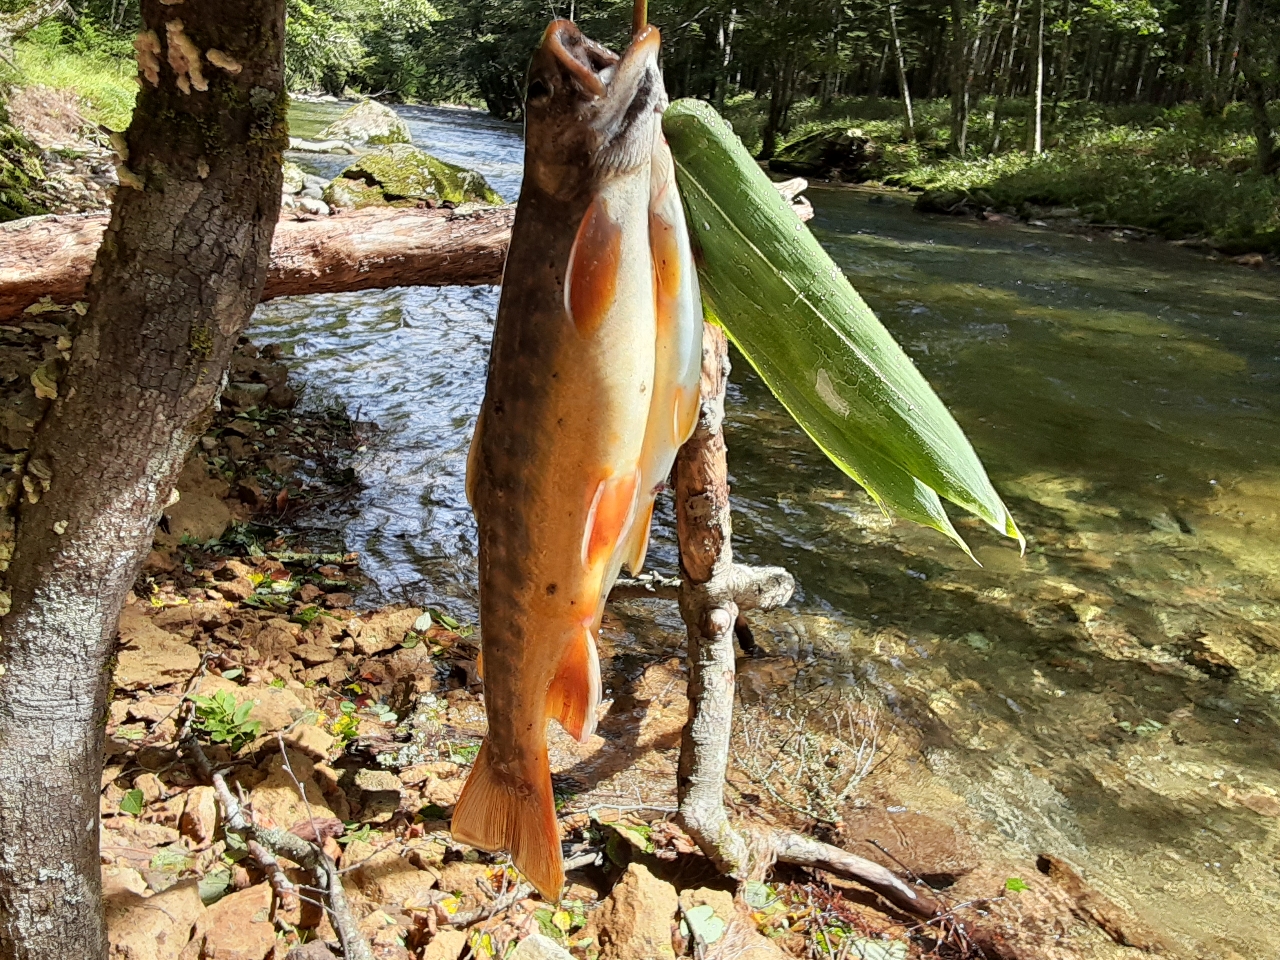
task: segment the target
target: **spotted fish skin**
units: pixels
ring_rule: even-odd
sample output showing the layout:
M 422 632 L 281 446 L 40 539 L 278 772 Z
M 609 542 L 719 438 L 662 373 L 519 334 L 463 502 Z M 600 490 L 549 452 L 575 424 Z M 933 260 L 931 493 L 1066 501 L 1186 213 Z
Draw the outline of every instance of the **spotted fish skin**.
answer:
M 528 86 L 525 173 L 495 327 L 486 392 L 468 463 L 468 491 L 478 523 L 483 672 L 489 731 L 453 815 L 453 836 L 482 849 L 511 851 L 513 861 L 547 899 L 557 898 L 564 879 L 546 743 L 546 719 L 552 717 L 583 741 L 593 732 L 601 688 L 595 642 L 601 608 L 647 493 L 643 458 L 654 390 L 658 328 L 650 238 L 651 166 L 665 96 L 657 66 L 658 32 L 647 27 L 621 57 L 587 39 L 567 20 L 550 24 L 531 63 Z

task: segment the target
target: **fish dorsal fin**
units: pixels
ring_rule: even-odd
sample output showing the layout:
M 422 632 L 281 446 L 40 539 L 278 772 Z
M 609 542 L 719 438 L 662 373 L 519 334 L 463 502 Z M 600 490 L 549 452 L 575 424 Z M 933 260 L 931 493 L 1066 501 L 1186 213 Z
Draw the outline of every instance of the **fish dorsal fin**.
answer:
M 615 299 L 622 254 L 622 227 L 610 216 L 603 198 L 598 196 L 592 200 L 580 224 L 571 250 L 565 277 L 565 309 L 581 335 L 590 336 L 599 328 Z
M 584 627 L 579 635 L 564 652 L 557 672 L 548 690 L 547 715 L 556 718 L 566 732 L 581 743 L 585 743 L 595 731 L 597 708 L 600 702 L 601 692 L 600 668 L 597 647 L 590 629 Z

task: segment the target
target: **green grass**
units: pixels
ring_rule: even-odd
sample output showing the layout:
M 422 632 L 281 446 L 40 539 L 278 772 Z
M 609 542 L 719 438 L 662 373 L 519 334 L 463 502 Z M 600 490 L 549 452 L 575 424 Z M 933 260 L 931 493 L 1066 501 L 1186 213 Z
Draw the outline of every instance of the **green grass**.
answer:
M 950 156 L 948 106 L 943 99 L 916 104 L 916 142 L 903 141 L 900 103 L 893 100 L 802 101 L 793 108 L 791 129 L 780 140 L 780 147 L 816 131 L 856 128 L 877 143 L 877 158 L 867 171 L 872 180 L 913 189 L 945 191 L 972 197 L 980 204 L 1028 217 L 1039 207 L 1070 207 L 1092 222 L 1142 227 L 1169 239 L 1203 238 L 1228 254 L 1255 251 L 1280 253 L 1280 179 L 1257 174 L 1252 168 L 1255 147 L 1246 106 L 1234 103 L 1222 117 L 1205 118 L 1195 104 L 1168 108 L 1065 103 L 1047 114 L 1046 151 L 1036 158 L 1024 150 L 1031 105 L 1023 100 L 1005 103 L 1000 152 L 992 155 L 994 101 L 985 97 L 973 110 L 968 141 L 974 156 L 963 160 Z M 749 146 L 758 148 L 765 104 L 746 97 L 727 102 L 725 112 Z
M 134 60 L 122 52 L 119 41 L 96 43 L 94 38 L 75 37 L 71 42 L 63 42 L 62 34 L 66 26 L 57 22 L 50 22 L 43 25 L 15 46 L 14 59 L 19 73 L 18 84 L 23 86 L 36 84 L 75 91 L 85 102 L 87 118 L 116 130 L 123 130 L 128 125 L 138 90 L 136 81 L 137 69 Z

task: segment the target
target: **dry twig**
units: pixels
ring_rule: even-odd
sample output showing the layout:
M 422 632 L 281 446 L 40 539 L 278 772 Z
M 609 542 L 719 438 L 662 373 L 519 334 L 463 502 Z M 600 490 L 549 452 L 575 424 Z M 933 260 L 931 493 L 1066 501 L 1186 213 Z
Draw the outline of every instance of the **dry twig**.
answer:
M 283 857 L 312 872 L 317 877 L 317 888 L 327 896 L 326 909 L 338 934 L 346 960 L 375 960 L 372 951 L 358 924 L 347 900 L 336 865 L 320 846 L 309 842 L 288 831 L 256 825 L 246 813 L 245 807 L 231 792 L 222 773 L 213 768 L 193 732 L 194 707 L 188 709 L 178 740 L 214 788 L 223 818 L 224 828 L 239 835 L 266 872 L 283 874 L 277 858 Z M 285 765 L 297 785 L 297 779 L 293 775 L 286 752 Z M 296 893 L 291 883 L 284 877 L 284 882 Z M 198 684 L 199 674 L 192 682 Z

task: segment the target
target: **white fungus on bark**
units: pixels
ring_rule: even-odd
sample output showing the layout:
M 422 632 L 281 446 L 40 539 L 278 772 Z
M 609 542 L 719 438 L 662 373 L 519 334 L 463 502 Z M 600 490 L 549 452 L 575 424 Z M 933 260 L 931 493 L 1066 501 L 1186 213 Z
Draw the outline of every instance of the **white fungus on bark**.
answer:
M 139 33 L 135 38 L 133 44 L 139 69 L 145 78 L 154 86 L 159 86 L 159 69 L 160 63 L 158 56 L 161 50 L 161 45 L 157 34 L 150 29 Z
M 205 55 L 210 62 L 215 66 L 234 76 L 239 74 L 242 69 L 242 65 L 225 53 L 216 48 L 210 48 Z
M 185 33 L 182 20 L 175 19 L 167 22 L 166 27 L 168 49 L 167 60 L 177 76 L 177 85 L 183 93 L 189 94 L 192 88 L 202 92 L 209 88 L 202 71 L 200 51 Z

